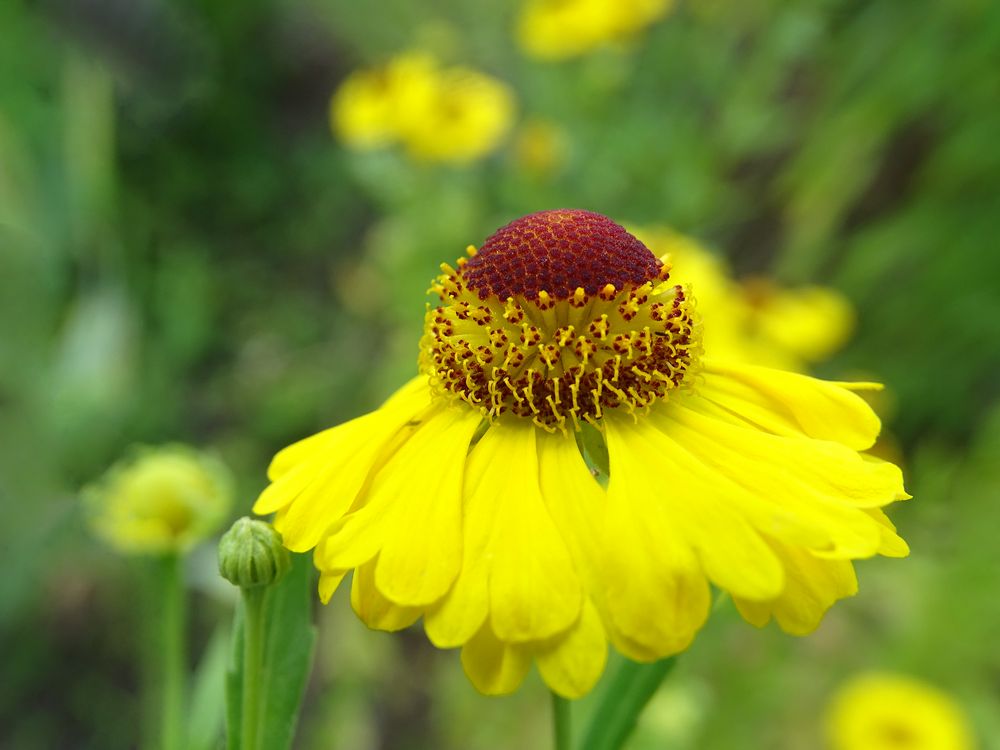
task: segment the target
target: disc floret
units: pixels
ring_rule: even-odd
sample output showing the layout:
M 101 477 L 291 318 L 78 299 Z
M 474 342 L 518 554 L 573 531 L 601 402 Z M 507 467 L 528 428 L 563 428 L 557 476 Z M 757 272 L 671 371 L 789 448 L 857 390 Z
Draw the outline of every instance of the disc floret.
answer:
M 689 290 L 669 282 L 669 268 L 620 226 L 601 216 L 584 211 L 562 210 L 532 214 L 500 229 L 478 251 L 471 246 L 455 268 L 445 263 L 431 290 L 440 297 L 440 305 L 428 307 L 421 347 L 421 368 L 439 395 L 464 401 L 492 420 L 506 414 L 529 419 L 548 431 L 579 429 L 582 422 L 595 422 L 609 409 L 642 410 L 689 382 L 700 357 L 700 326 Z

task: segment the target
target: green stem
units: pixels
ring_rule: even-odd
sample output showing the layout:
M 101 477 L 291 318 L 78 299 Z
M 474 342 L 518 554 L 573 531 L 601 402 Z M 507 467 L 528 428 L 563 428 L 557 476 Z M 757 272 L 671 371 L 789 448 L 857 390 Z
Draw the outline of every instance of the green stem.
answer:
M 571 702 L 552 691 L 552 710 L 554 734 L 554 750 L 571 750 Z
M 594 714 L 582 744 L 583 750 L 619 750 L 635 729 L 639 715 L 672 669 L 676 661 L 675 656 L 649 664 L 640 664 L 627 660 L 622 664 Z
M 185 660 L 185 611 L 182 560 L 179 555 L 171 553 L 163 557 L 161 576 L 162 594 L 159 618 L 161 626 L 161 680 L 160 745 L 162 750 L 182 750 L 182 720 L 184 708 Z
M 260 688 L 262 679 L 264 607 L 266 587 L 242 588 L 244 607 L 244 649 L 242 715 L 242 750 L 258 750 L 258 739 L 260 723 Z

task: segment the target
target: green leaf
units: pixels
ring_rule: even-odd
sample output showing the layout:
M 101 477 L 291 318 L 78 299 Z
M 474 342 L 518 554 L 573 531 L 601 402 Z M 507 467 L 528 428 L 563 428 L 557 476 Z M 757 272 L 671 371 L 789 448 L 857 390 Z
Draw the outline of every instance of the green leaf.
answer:
M 308 555 L 293 555 L 293 564 L 290 573 L 270 590 L 265 606 L 265 651 L 262 675 L 260 747 L 269 750 L 285 750 L 290 747 L 293 739 L 300 707 L 311 669 L 317 632 L 312 622 L 313 583 L 312 564 Z
M 190 714 L 188 722 L 188 747 L 192 750 L 212 750 L 217 747 L 224 721 L 228 698 L 226 694 L 227 669 L 229 665 L 228 636 L 228 627 L 220 625 L 212 636 L 194 676 Z
M 674 666 L 676 658 L 671 657 L 648 664 L 641 664 L 627 660 L 623 661 L 610 685 L 605 691 L 588 727 L 581 746 L 582 750 L 618 750 L 623 747 L 632 733 L 643 710 Z

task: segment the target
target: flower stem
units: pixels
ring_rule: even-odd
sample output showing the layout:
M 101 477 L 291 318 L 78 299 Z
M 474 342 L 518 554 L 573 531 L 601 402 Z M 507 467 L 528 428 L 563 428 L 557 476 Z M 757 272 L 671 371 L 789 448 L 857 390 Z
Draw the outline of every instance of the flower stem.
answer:
M 182 750 L 182 726 L 185 674 L 185 632 L 184 593 L 181 557 L 174 553 L 163 556 L 161 578 L 162 593 L 160 618 L 161 628 L 161 680 L 160 745 L 162 750 Z
M 241 737 L 242 741 L 242 750 L 258 750 L 258 737 L 260 725 L 260 691 L 263 654 L 264 599 L 267 589 L 260 587 L 248 587 L 242 589 L 244 608 L 244 651 Z
M 554 750 L 570 750 L 571 746 L 571 702 L 552 691 L 552 709 L 554 736 Z
M 620 750 L 635 729 L 639 715 L 672 669 L 676 661 L 675 656 L 649 664 L 640 664 L 627 660 L 623 662 L 592 718 L 582 745 L 583 750 Z

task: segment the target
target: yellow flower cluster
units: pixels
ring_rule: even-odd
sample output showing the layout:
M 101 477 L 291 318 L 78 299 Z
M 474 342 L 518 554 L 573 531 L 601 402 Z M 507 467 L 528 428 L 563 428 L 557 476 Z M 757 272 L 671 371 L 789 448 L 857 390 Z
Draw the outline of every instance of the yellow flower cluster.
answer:
M 669 261 L 674 272 L 691 282 L 705 326 L 704 345 L 711 356 L 801 372 L 831 355 L 845 343 L 853 330 L 854 314 L 849 302 L 833 289 L 816 286 L 782 288 L 772 280 L 763 277 L 736 282 L 723 262 L 692 239 L 662 227 L 651 227 L 633 231 L 655 254 Z
M 216 459 L 183 446 L 144 448 L 133 458 L 121 461 L 109 470 L 101 480 L 84 489 L 83 496 L 89 523 L 95 534 L 113 548 L 124 553 L 170 553 L 184 550 L 213 534 L 224 520 L 232 505 L 232 481 L 227 469 Z
M 526 0 L 521 12 L 517 28 L 518 41 L 526 53 L 533 57 L 544 59 L 564 59 L 584 54 L 604 45 L 627 39 L 667 14 L 673 5 L 673 0 Z
M 975 746 L 967 721 L 962 711 L 949 695 L 932 686 L 909 677 L 887 674 L 870 674 L 857 677 L 845 684 L 834 697 L 826 717 L 826 731 L 831 750 L 972 750 Z
M 336 135 L 349 147 L 359 150 L 372 150 L 400 143 L 412 158 L 427 161 L 468 163 L 486 155 L 496 149 L 511 127 L 515 113 L 515 100 L 510 87 L 496 79 L 466 67 L 444 67 L 431 56 L 423 53 L 408 53 L 397 56 L 381 67 L 356 71 L 343 82 L 333 97 L 331 105 L 331 124 Z

